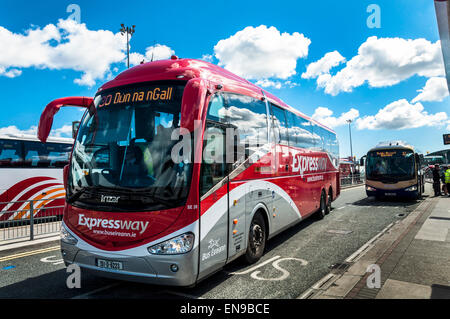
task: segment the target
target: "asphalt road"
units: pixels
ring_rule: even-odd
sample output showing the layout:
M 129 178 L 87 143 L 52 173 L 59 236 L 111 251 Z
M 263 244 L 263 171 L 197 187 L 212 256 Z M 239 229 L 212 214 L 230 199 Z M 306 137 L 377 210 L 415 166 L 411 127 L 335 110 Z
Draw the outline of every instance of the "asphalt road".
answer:
M 248 266 L 238 259 L 194 288 L 175 288 L 125 282 L 101 278 L 83 272 L 81 278 L 81 288 L 68 289 L 66 285 L 67 273 L 63 263 L 57 242 L 43 244 L 0 253 L 0 298 L 187 298 L 297 298 L 328 273 L 334 265 L 341 263 L 389 224 L 405 217 L 419 205 L 420 201 L 396 200 L 377 201 L 373 198 L 367 198 L 363 186 L 341 191 L 341 195 L 333 204 L 333 211 L 321 221 L 309 218 L 270 240 L 263 258 L 255 265 Z M 428 194 L 431 188 L 427 185 Z

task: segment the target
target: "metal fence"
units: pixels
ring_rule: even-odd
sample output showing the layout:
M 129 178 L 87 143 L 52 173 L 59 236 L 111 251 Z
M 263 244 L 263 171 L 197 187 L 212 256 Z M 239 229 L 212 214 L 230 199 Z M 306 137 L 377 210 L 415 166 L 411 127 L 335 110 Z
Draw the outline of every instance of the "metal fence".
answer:
M 360 185 L 365 183 L 365 175 L 363 174 L 354 174 L 350 176 L 341 177 L 340 182 L 341 187 L 343 188 L 352 186 L 356 185 Z
M 0 203 L 0 205 L 6 205 L 4 209 L 0 212 L 0 245 L 12 240 L 23 239 L 27 239 L 32 240 L 43 235 L 59 233 L 64 206 L 46 206 L 47 203 L 57 199 L 41 199 L 38 200 L 7 202 Z

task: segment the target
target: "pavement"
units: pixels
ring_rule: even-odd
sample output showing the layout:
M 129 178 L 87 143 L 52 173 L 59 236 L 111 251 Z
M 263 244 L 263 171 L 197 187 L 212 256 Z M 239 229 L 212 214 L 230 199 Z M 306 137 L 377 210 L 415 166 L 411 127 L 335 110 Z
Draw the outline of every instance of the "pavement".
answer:
M 444 196 L 434 197 L 430 196 L 405 218 L 390 224 L 353 254 L 340 264 L 303 294 L 299 298 L 324 299 L 450 299 L 450 197 Z

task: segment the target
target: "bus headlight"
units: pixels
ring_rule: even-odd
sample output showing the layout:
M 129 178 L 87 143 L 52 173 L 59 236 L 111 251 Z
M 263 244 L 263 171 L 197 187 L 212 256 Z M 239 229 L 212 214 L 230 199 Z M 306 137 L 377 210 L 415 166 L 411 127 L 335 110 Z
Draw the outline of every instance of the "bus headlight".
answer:
M 413 186 L 406 188 L 405 191 L 417 191 L 418 187 L 417 189 L 417 185 L 413 185 Z
M 192 233 L 186 233 L 181 235 L 163 242 L 155 245 L 148 248 L 149 253 L 154 254 L 160 255 L 173 254 L 181 254 L 189 252 L 193 247 L 195 235 Z
M 367 186 L 366 184 L 366 190 L 369 191 L 376 191 L 376 189 L 370 186 Z
M 63 225 L 61 225 L 60 237 L 61 241 L 67 244 L 75 245 L 77 244 L 77 240 L 74 236 L 69 233 Z

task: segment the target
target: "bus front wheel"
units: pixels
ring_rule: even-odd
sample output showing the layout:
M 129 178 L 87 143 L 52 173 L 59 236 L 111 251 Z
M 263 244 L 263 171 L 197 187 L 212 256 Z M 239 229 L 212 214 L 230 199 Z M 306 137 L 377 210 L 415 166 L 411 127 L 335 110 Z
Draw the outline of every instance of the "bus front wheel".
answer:
M 246 261 L 250 264 L 257 262 L 262 256 L 265 248 L 266 242 L 266 227 L 265 222 L 263 217 L 260 213 L 256 213 L 252 220 L 249 231 L 249 241 L 247 249 L 245 256 Z

